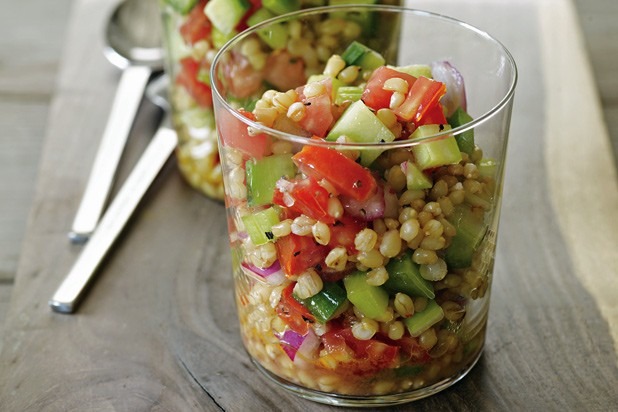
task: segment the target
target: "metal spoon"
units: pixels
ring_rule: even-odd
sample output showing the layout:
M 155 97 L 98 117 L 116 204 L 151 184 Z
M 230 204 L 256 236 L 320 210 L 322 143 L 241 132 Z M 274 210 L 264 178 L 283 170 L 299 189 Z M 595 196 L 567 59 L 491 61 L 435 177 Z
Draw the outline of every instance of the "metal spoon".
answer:
M 108 251 L 116 240 L 145 193 L 152 183 L 172 153 L 177 144 L 177 133 L 170 127 L 169 112 L 165 95 L 168 85 L 166 76 L 161 76 L 148 86 L 146 93 L 150 100 L 164 109 L 163 119 L 156 133 L 118 193 L 114 198 L 95 230 L 68 274 L 49 302 L 52 310 L 61 313 L 73 313 L 82 297 L 86 288 Z
M 116 170 L 147 83 L 152 73 L 163 69 L 163 51 L 161 45 L 160 11 L 157 0 L 126 0 L 119 4 L 111 16 L 106 31 L 106 46 L 103 52 L 110 62 L 123 70 L 111 110 L 78 211 L 73 222 L 69 237 L 73 243 L 84 243 L 95 229 L 110 193 Z

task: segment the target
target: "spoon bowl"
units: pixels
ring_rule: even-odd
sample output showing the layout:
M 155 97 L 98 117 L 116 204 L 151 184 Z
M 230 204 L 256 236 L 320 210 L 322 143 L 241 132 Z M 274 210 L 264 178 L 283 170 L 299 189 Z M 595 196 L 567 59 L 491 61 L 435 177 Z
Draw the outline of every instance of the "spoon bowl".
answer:
M 157 72 L 163 70 L 163 55 L 161 27 L 158 2 L 154 0 L 123 0 L 110 16 L 105 34 L 106 44 L 103 52 L 110 62 L 123 70 L 107 123 L 96 154 L 87 184 L 70 232 L 68 237 L 75 243 L 85 243 L 95 230 L 111 191 L 116 171 L 134 119 L 144 94 L 144 90 L 153 72 Z

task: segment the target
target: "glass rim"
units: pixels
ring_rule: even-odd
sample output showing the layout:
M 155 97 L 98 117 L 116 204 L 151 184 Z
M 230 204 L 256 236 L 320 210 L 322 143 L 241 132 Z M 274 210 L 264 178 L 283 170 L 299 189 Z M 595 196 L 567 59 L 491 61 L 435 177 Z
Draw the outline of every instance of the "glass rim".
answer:
M 481 125 L 505 108 L 513 98 L 518 78 L 517 66 L 513 57 L 507 48 L 498 40 L 487 32 L 461 20 L 438 13 L 400 6 L 368 4 L 319 6 L 317 7 L 304 9 L 267 19 L 241 32 L 225 43 L 219 50 L 213 60 L 209 73 L 211 79 L 216 79 L 216 69 L 222 56 L 243 40 L 264 27 L 288 21 L 303 16 L 331 13 L 338 11 L 366 9 L 372 11 L 381 11 L 422 16 L 442 21 L 465 29 L 473 32 L 491 43 L 505 55 L 513 71 L 508 89 L 502 98 L 488 110 L 466 124 L 421 138 L 397 140 L 390 142 L 366 143 L 328 141 L 284 132 L 267 126 L 243 116 L 239 111 L 230 105 L 220 92 L 216 81 L 212 82 L 213 99 L 219 99 L 224 109 L 228 111 L 239 120 L 249 126 L 255 134 L 264 133 L 294 143 L 319 146 L 343 148 L 353 150 L 366 150 L 379 148 L 385 150 L 400 148 L 408 148 L 425 142 L 437 140 L 450 135 L 458 135 Z

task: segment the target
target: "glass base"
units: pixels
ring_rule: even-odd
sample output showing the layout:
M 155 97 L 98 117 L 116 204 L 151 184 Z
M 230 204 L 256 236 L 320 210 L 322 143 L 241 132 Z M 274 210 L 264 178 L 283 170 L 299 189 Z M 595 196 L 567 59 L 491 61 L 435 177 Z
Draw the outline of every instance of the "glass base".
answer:
M 256 360 L 250 356 L 251 360 L 258 370 L 271 381 L 299 396 L 305 399 L 324 404 L 346 407 L 365 407 L 388 406 L 398 405 L 422 399 L 430 396 L 446 389 L 458 382 L 468 374 L 470 370 L 474 367 L 482 355 L 484 348 L 481 348 L 478 354 L 469 364 L 466 368 L 461 370 L 457 374 L 437 382 L 431 385 L 405 392 L 385 395 L 358 396 L 335 394 L 307 388 L 296 384 L 282 378 L 274 374 L 265 368 Z

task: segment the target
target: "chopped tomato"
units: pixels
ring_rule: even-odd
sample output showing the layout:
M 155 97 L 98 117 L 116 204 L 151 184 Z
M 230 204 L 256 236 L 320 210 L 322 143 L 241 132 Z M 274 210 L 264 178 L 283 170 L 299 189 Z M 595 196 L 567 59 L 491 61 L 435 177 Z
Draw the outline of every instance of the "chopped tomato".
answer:
M 398 346 L 385 343 L 377 339 L 361 340 L 354 337 L 350 328 L 333 328 L 321 336 L 324 346 L 323 357 L 332 356 L 332 360 L 337 361 L 336 367 L 338 371 L 347 372 L 358 375 L 374 373 L 381 370 L 395 367 L 399 360 L 399 352 L 400 348 Z
M 429 354 L 428 351 L 421 346 L 417 338 L 409 336 L 405 336 L 398 340 L 391 340 L 387 337 L 383 337 L 382 340 L 389 345 L 394 345 L 400 347 L 400 358 L 401 362 L 416 364 L 424 364 L 428 362 L 432 359 Z
M 286 275 L 291 276 L 300 274 L 309 268 L 321 264 L 330 250 L 327 247 L 316 243 L 313 236 L 300 236 L 292 233 L 284 237 L 277 239 L 275 246 L 276 246 L 278 259 Z
M 252 96 L 262 88 L 264 76 L 264 70 L 257 70 L 252 66 L 247 57 L 237 52 L 231 52 L 231 59 L 221 64 L 225 65 L 220 72 L 225 76 L 225 81 L 222 86 L 222 90 L 225 90 L 225 94 L 228 94 L 240 99 L 246 98 Z
M 204 8 L 208 0 L 200 0 L 198 4 L 191 10 L 187 16 L 186 21 L 180 26 L 179 31 L 183 39 L 186 43 L 191 45 L 201 40 L 209 39 L 212 29 L 212 25 L 204 12 Z
M 293 291 L 294 283 L 292 283 L 282 291 L 281 298 L 276 308 L 276 312 L 281 319 L 293 330 L 299 334 L 304 335 L 308 332 L 310 325 L 315 322 L 315 319 L 308 309 L 295 299 L 293 295 Z
M 305 67 L 302 59 L 292 56 L 286 51 L 277 51 L 270 54 L 266 64 L 265 80 L 274 86 L 279 90 L 287 90 L 295 88 L 306 83 Z
M 247 128 L 247 125 L 228 111 L 222 108 L 217 111 L 218 120 L 217 125 L 218 132 L 223 146 L 230 147 L 239 150 L 251 157 L 256 159 L 260 159 L 270 151 L 270 138 L 266 135 L 261 133 L 256 135 L 250 135 Z M 255 120 L 254 116 L 251 112 L 247 112 L 242 109 L 238 113 L 251 120 Z
M 397 117 L 408 122 L 413 121 L 416 125 L 421 121 L 425 114 L 439 104 L 440 99 L 446 92 L 446 84 L 421 76 L 416 81 L 409 90 L 405 100 L 400 106 L 393 110 Z
M 305 114 L 299 123 L 303 129 L 318 137 L 324 137 L 332 125 L 334 118 L 331 108 L 332 104 L 329 92 L 323 94 L 303 99 L 303 103 L 305 104 Z
M 198 80 L 198 75 L 201 68 L 200 63 L 187 56 L 180 61 L 181 68 L 176 80 L 176 82 L 187 90 L 187 91 L 200 106 L 209 108 L 213 106 L 212 97 L 212 91 L 210 86 Z
M 316 180 L 309 177 L 305 179 L 301 179 L 290 182 L 290 188 L 284 194 L 278 189 L 275 190 L 275 196 L 273 196 L 273 203 L 286 207 L 308 216 L 316 220 L 326 223 L 334 223 L 335 219 L 328 213 L 329 193 L 324 187 L 320 186 Z M 283 196 L 289 196 L 288 202 Z
M 334 223 L 335 224 L 330 225 L 331 235 L 331 239 L 329 245 L 332 248 L 339 246 L 344 246 L 347 250 L 349 254 L 355 254 L 358 252 L 354 245 L 354 241 L 356 234 L 367 226 L 366 222 L 354 218 L 347 215 L 345 215 Z
M 439 103 L 429 109 L 421 119 L 416 125 L 416 126 L 432 124 L 446 124 L 447 122 L 444 112 L 442 104 L 438 102 Z
M 408 84 L 408 90 L 412 87 L 416 80 L 414 76 L 383 66 L 375 70 L 368 81 L 361 98 L 367 106 L 377 111 L 382 108 L 389 108 L 391 98 L 393 91 L 384 90 L 383 87 L 386 80 L 396 77 L 404 79 Z
M 375 179 L 369 170 L 339 152 L 335 150 L 318 146 L 307 145 L 299 152 L 295 154 L 292 158 L 300 170 L 306 175 L 311 176 L 317 180 L 325 179 L 329 181 L 340 193 L 361 201 L 366 200 L 374 194 L 377 189 L 377 184 Z

